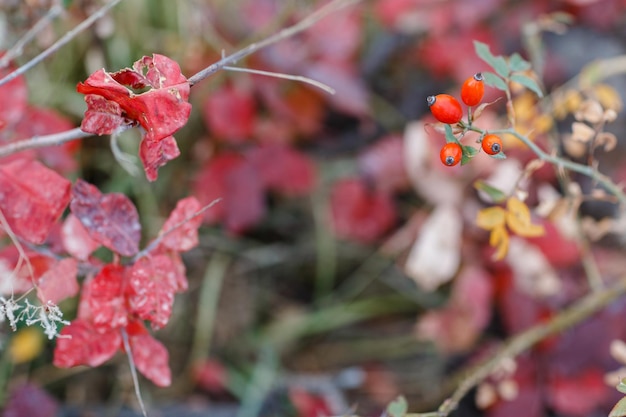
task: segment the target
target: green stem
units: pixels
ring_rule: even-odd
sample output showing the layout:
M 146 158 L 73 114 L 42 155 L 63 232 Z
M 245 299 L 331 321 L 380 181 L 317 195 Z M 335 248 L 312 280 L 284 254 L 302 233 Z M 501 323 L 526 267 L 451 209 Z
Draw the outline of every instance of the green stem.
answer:
M 564 159 L 558 156 L 549 154 L 543 150 L 535 143 L 527 137 L 519 133 L 512 127 L 507 129 L 503 129 L 490 131 L 490 133 L 499 134 L 508 134 L 512 135 L 529 147 L 537 156 L 541 160 L 545 161 L 554 165 L 586 176 L 592 179 L 599 184 L 605 187 L 607 191 L 617 198 L 622 206 L 626 207 L 626 195 L 620 186 L 614 183 L 610 178 L 596 170 L 594 167 L 578 163 Z M 471 127 L 470 130 L 483 134 L 485 131 L 479 128 Z

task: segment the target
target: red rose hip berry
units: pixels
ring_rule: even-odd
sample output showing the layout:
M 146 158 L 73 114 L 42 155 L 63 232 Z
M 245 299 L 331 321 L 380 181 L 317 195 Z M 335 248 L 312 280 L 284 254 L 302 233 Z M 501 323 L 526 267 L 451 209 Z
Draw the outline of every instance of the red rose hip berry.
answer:
M 481 145 L 482 149 L 489 155 L 495 155 L 501 152 L 503 147 L 502 146 L 502 141 L 500 137 L 494 134 L 487 134 L 483 139 Z
M 460 103 L 453 97 L 447 94 L 439 94 L 434 96 L 429 96 L 427 100 L 430 110 L 434 117 L 440 122 L 448 124 L 456 124 L 461 120 L 463 113 Z
M 484 93 L 484 79 L 482 73 L 477 73 L 467 79 L 463 84 L 461 90 L 461 98 L 464 103 L 468 106 L 474 106 L 480 103 L 483 97 Z
M 440 152 L 440 158 L 442 163 L 447 166 L 452 166 L 456 165 L 461 161 L 462 157 L 462 149 L 459 144 L 454 142 L 450 142 L 443 146 Z

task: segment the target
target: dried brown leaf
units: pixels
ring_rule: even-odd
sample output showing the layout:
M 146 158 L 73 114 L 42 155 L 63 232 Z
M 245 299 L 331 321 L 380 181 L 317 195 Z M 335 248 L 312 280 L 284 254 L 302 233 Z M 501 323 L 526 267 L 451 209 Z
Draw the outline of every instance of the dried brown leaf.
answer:
M 616 148 L 617 142 L 617 137 L 613 133 L 609 132 L 600 132 L 596 137 L 596 146 L 603 146 L 604 151 L 609 152 Z

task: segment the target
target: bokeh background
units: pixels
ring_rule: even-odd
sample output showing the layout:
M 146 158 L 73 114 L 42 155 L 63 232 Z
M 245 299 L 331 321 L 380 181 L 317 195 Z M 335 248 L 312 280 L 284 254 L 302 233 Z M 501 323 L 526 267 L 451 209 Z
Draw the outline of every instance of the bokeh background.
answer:
M 504 142 L 510 159 L 498 162 L 481 154 L 467 166 L 448 169 L 437 160 L 443 139 L 433 128 L 425 97 L 442 92 L 456 95 L 464 79 L 489 67 L 474 54 L 474 39 L 488 44 L 495 54 L 519 53 L 530 61 L 548 95 L 546 101 L 519 90 L 513 96 L 519 123 L 543 146 L 561 149 L 559 140 L 570 131 L 571 117 L 555 110 L 564 93 L 595 94 L 618 108 L 626 67 L 618 60 L 606 64 L 616 73 L 601 88 L 582 91 L 573 79 L 583 67 L 600 59 L 617 58 L 626 54 L 626 2 L 619 0 L 446 0 L 366 0 L 327 17 L 309 29 L 236 63 L 240 67 L 306 76 L 337 89 L 335 96 L 299 82 L 224 69 L 192 88 L 190 122 L 175 135 L 182 155 L 160 170 L 156 183 L 131 174 L 113 157 L 107 137 L 87 137 L 45 162 L 70 178 L 84 178 L 106 192 L 123 192 L 138 206 L 146 238 L 155 235 L 177 200 L 193 194 L 205 204 L 222 197 L 222 201 L 206 213 L 199 247 L 185 254 L 190 290 L 177 296 L 170 325 L 155 334 L 169 349 L 174 384 L 160 389 L 141 378 L 141 389 L 152 416 L 315 416 L 350 413 L 377 417 L 397 395 L 405 395 L 412 411 L 434 410 L 456 384 L 456 373 L 504 339 L 548 318 L 589 290 L 579 240 L 546 214 L 537 218 L 549 231 L 543 238 L 520 239 L 503 262 L 492 262 L 488 234 L 475 226 L 476 211 L 490 205 L 471 184 L 481 178 L 506 189 L 516 182 L 532 154 L 514 142 Z M 29 122 L 61 130 L 79 125 L 86 105 L 75 85 L 102 66 L 111 72 L 129 66 L 143 55 L 158 53 L 174 58 L 188 77 L 214 62 L 307 16 L 324 2 L 301 0 L 124 0 L 95 25 L 26 74 L 30 104 L 46 111 Z M 620 366 L 609 354 L 610 341 L 624 337 L 626 303 L 619 301 L 580 326 L 551 339 L 504 368 L 503 375 L 469 394 L 457 415 L 582 416 L 606 415 L 620 395 L 604 381 L 605 373 Z M 6 416 L 28 416 L 29 404 L 36 403 L 41 416 L 136 415 L 136 400 L 125 355 L 120 355 L 99 368 L 55 369 L 51 364 L 52 346 L 36 328 L 22 328 L 16 333 L 3 328 L 0 383 Z M 0 44 L 6 50 L 54 6 L 52 1 L 1 1 L 0 6 Z M 95 11 L 101 1 L 65 1 L 66 11 L 25 48 L 17 63 L 25 62 Z M 614 221 L 607 236 L 587 249 L 600 263 L 600 276 L 609 280 L 623 270 L 623 222 Z M 532 207 L 563 194 L 557 171 L 547 165 L 530 175 L 525 186 Z M 600 158 L 602 170 L 623 181 L 624 118 L 606 127 L 620 138 L 616 150 Z M 595 221 L 616 216 L 615 205 L 586 203 L 574 217 Z M 478 123 L 485 128 L 506 127 L 505 99 L 486 109 Z M 130 130 L 119 139 L 123 151 L 136 156 L 140 134 Z M 75 314 L 76 299 L 61 305 L 69 318 Z M 486 102 L 502 96 L 499 91 L 487 88 Z M 581 190 L 594 185 L 580 178 Z M 0 97 L 7 107 L 12 97 Z

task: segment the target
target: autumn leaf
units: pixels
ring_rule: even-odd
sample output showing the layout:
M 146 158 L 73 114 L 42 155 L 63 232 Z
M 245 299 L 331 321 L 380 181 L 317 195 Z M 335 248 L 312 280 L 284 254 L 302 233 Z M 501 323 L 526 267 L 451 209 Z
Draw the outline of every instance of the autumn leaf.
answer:
M 7 98 L 0 100 L 0 126 L 10 126 L 17 122 L 22 118 L 28 103 L 28 89 L 25 78 L 22 75 L 3 85 L 0 88 L 0 97 Z M 11 65 L 8 68 L 0 69 L 0 79 L 16 69 Z
M 193 217 L 201 208 L 199 201 L 194 197 L 188 197 L 178 201 L 176 207 L 171 213 L 167 220 L 162 227 L 159 235 L 168 234 L 161 240 L 161 245 L 171 250 L 183 252 L 191 249 L 198 245 L 198 228 L 203 220 L 201 215 Z
M 509 244 L 509 236 L 506 229 L 503 225 L 494 228 L 491 232 L 489 241 L 490 245 L 496 248 L 496 252 L 493 256 L 493 260 L 501 260 L 505 257 L 508 252 Z
M 117 351 L 121 344 L 121 333 L 117 330 L 110 330 L 102 333 L 95 329 L 91 323 L 85 320 L 77 319 L 62 329 L 60 335 L 56 340 L 56 346 L 54 352 L 53 364 L 58 367 L 65 368 L 81 365 L 98 366 L 110 359 Z
M 369 189 L 367 185 L 359 179 L 353 178 L 338 180 L 332 187 L 330 199 L 330 212 L 333 230 L 338 237 L 344 239 L 349 239 L 364 243 L 371 243 L 381 237 L 393 224 L 396 218 L 395 209 L 390 194 L 385 192 Z
M 305 195 L 310 192 L 314 185 L 316 173 L 313 161 L 306 155 L 296 150 L 286 146 L 275 145 L 257 147 L 250 151 L 249 158 L 253 166 L 258 172 L 264 187 L 275 192 L 290 196 L 298 196 Z
M 169 366 L 169 353 L 163 344 L 151 336 L 141 322 L 133 322 L 128 326 L 129 342 L 131 349 L 133 360 L 137 370 L 156 385 L 162 387 L 168 387 L 171 383 L 171 372 Z
M 109 264 L 104 266 L 96 276 L 86 284 L 90 287 L 83 292 L 89 304 L 91 315 L 91 320 L 95 328 L 99 330 L 107 330 L 121 328 L 127 325 L 128 319 L 128 313 L 126 305 L 125 292 L 125 268 L 119 265 Z
M 94 186 L 82 180 L 77 180 L 72 190 L 73 199 L 70 204 L 71 212 L 79 219 L 90 234 L 91 238 L 113 251 L 123 256 L 131 256 L 137 253 L 141 236 L 141 227 L 137 210 L 129 198 L 123 194 L 117 193 L 103 194 Z
M 92 239 L 88 231 L 77 217 L 71 214 L 66 217 L 61 230 L 61 238 L 64 249 L 72 256 L 79 260 L 87 260 L 90 254 L 95 250 L 100 247 L 99 243 Z
M 38 279 L 37 291 L 37 295 L 42 304 L 52 303 L 57 304 L 67 298 L 75 296 L 79 292 L 79 288 L 77 280 L 77 263 L 76 259 L 70 258 L 66 258 L 58 261 Z
M 174 301 L 174 295 L 178 288 L 176 264 L 167 256 L 162 254 L 140 258 L 128 272 L 127 302 L 131 313 L 144 320 L 148 320 L 152 323 L 152 327 L 156 329 L 164 327 L 170 319 Z
M 257 111 L 255 99 L 251 90 L 246 90 L 237 86 L 226 85 L 208 95 L 204 105 L 203 110 L 204 120 L 212 135 L 217 139 L 232 143 L 241 143 L 251 140 L 257 118 Z
M 149 181 L 155 181 L 158 176 L 158 169 L 163 166 L 169 161 L 174 159 L 181 154 L 174 136 L 169 136 L 159 141 L 156 141 L 145 138 L 141 141 L 139 151 L 139 157 L 143 164 L 146 177 Z
M 495 206 L 480 210 L 477 215 L 476 222 L 477 226 L 487 230 L 492 230 L 496 228 L 505 224 L 506 214 L 505 210 L 501 207 Z
M 107 101 L 91 98 L 87 102 L 88 107 L 81 126 L 87 132 L 98 134 L 110 134 L 115 123 L 123 123 L 118 117 L 122 116 L 141 125 L 146 131 L 145 139 L 158 141 L 172 135 L 186 123 L 191 111 L 191 105 L 187 102 L 190 90 L 190 86 L 176 62 L 163 55 L 153 54 L 151 58 L 146 56 L 135 62 L 132 69 L 127 68 L 115 73 L 110 73 L 102 69 L 89 76 L 85 82 L 77 85 L 77 92 L 87 95 L 99 95 Z M 150 88 L 145 92 L 137 94 L 127 87 L 135 89 Z M 117 106 L 109 104 L 113 101 Z
M 0 210 L 6 219 L 11 230 L 19 237 L 31 243 L 42 244 L 67 205 L 70 199 L 70 191 L 71 183 L 57 173 L 37 161 L 26 159 L 18 159 L 8 163 L 0 164 Z
M 531 220 L 531 214 L 527 205 L 523 202 L 515 197 L 511 197 L 507 201 L 506 209 L 498 206 L 491 207 L 480 210 L 477 215 L 476 222 L 478 226 L 491 232 L 490 237 L 490 245 L 497 249 L 494 255 L 494 260 L 500 260 L 504 258 L 508 252 L 509 242 L 509 236 L 507 228 L 517 235 L 524 237 L 536 237 L 541 236 L 546 232 L 542 225 L 533 224 Z
M 532 224 L 530 211 L 527 205 L 519 199 L 512 197 L 507 200 L 507 205 L 506 222 L 508 227 L 516 234 L 523 237 L 535 237 L 543 235 L 545 232 L 544 227 L 541 225 Z

